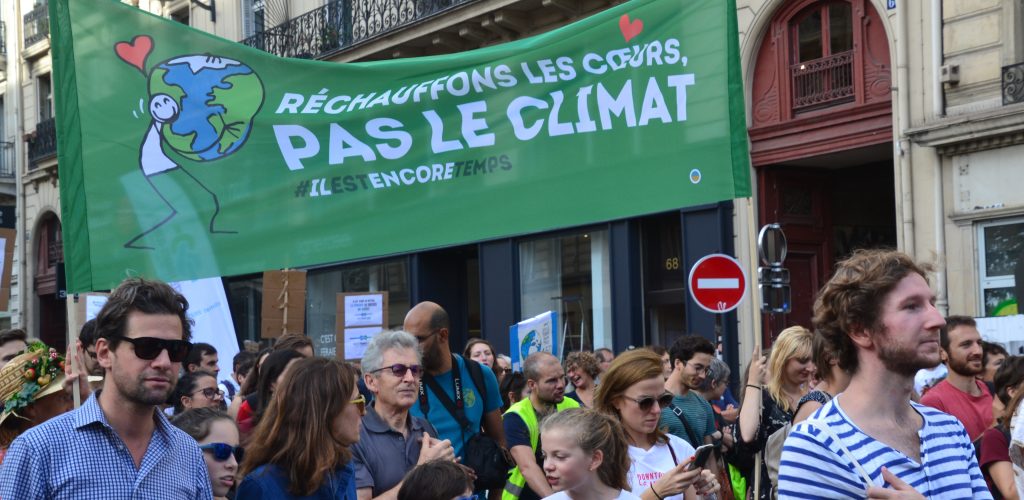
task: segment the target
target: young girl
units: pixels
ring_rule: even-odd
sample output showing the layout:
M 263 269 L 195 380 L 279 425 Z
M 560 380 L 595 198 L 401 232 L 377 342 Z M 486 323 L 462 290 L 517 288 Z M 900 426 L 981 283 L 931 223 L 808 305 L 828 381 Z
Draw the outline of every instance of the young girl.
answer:
M 628 449 L 623 430 L 616 420 L 594 410 L 582 409 L 570 409 L 549 416 L 541 423 L 541 440 L 544 459 L 543 467 L 547 480 L 556 493 L 545 499 L 550 500 L 638 500 L 639 497 L 629 492 L 627 475 L 630 465 Z
M 221 409 L 210 407 L 204 407 L 187 410 L 173 417 L 171 423 L 194 438 L 203 452 L 212 486 L 214 500 L 226 499 L 230 490 L 234 487 L 238 468 L 238 463 L 242 458 L 243 451 L 239 444 L 239 434 L 237 426 L 232 418 Z

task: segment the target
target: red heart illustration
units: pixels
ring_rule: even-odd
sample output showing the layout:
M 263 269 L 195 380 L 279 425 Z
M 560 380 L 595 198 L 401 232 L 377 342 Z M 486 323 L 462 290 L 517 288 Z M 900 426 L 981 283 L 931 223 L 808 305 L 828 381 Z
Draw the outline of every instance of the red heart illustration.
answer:
M 620 17 L 619 24 L 620 30 L 626 42 L 628 42 L 642 32 L 643 28 L 643 22 L 639 19 L 630 20 L 628 14 L 624 14 Z
M 115 51 L 119 58 L 137 68 L 145 74 L 145 61 L 152 49 L 153 45 L 152 39 L 147 35 L 139 35 L 133 38 L 131 42 L 119 42 L 115 44 Z

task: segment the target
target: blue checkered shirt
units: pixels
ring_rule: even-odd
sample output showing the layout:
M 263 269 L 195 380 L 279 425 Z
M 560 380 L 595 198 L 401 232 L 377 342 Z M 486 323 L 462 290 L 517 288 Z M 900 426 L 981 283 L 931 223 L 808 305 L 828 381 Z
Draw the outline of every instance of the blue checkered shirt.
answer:
M 0 468 L 0 498 L 21 500 L 42 499 L 140 499 L 212 499 L 211 484 L 203 456 L 195 440 L 170 424 L 160 411 L 153 412 L 156 425 L 140 467 L 136 468 L 134 461 L 126 445 L 110 426 L 98 403 L 97 392 L 78 409 L 52 419 L 25 432 L 12 443 Z

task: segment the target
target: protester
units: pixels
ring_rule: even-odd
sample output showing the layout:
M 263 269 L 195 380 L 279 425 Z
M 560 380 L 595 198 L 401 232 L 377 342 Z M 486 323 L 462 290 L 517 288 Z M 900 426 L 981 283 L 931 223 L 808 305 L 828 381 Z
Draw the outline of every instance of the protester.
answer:
M 608 348 L 603 347 L 597 349 L 593 352 L 595 356 L 597 356 L 600 361 L 599 365 L 602 373 L 606 371 L 610 366 L 615 357 L 614 352 Z
M 710 403 L 721 398 L 728 386 L 731 374 L 731 370 L 727 363 L 717 358 L 712 358 L 708 369 L 707 374 L 697 390 L 704 399 Z M 722 415 L 722 411 L 717 406 L 711 405 L 714 415 L 715 428 L 720 432 L 730 432 L 728 427 L 731 422 L 727 421 Z M 731 434 L 728 434 L 728 439 L 724 434 L 721 439 L 727 439 L 726 445 L 728 447 L 732 445 Z
M 696 335 L 685 335 L 678 338 L 673 344 L 670 351 L 673 369 L 668 379 L 664 383 L 664 389 L 673 395 L 672 401 L 661 413 L 661 425 L 666 426 L 669 433 L 683 439 L 695 448 L 701 445 L 711 443 L 713 439 L 721 437 L 716 432 L 714 410 L 698 391 L 706 376 L 715 352 L 713 344 L 703 337 Z
M 281 350 L 270 353 L 260 371 L 256 392 L 246 397 L 239 408 L 236 419 L 242 436 L 242 442 L 247 443 L 251 432 L 259 422 L 277 387 L 281 385 L 290 366 L 305 357 L 297 351 L 289 350 Z
M 503 422 L 508 448 L 517 466 L 511 471 L 502 500 L 538 500 L 553 494 L 551 486 L 545 478 L 539 433 L 539 423 L 552 414 L 579 406 L 578 401 L 564 396 L 565 382 L 565 373 L 556 357 L 546 352 L 536 352 L 529 355 L 523 363 L 523 372 L 531 392 L 529 397 L 512 405 L 504 415 Z
M 177 415 L 189 409 L 211 407 L 217 409 L 224 410 L 223 394 L 218 387 L 215 376 L 210 372 L 199 370 L 182 374 L 175 388 L 170 401 L 173 406 L 173 414 Z
M 397 496 L 397 500 L 469 500 L 473 494 L 473 480 L 467 468 L 449 460 L 433 460 L 416 466 L 404 479 Z
M 359 440 L 361 417 L 365 410 L 365 402 L 356 389 L 356 372 L 354 368 L 340 361 L 324 358 L 310 358 L 297 361 L 268 404 L 263 417 L 255 429 L 240 471 L 242 478 L 236 497 L 244 500 L 318 498 L 353 500 L 357 499 L 354 466 L 349 448 Z
M 436 459 L 455 460 L 451 442 L 436 440 L 437 432 L 431 424 L 422 418 L 409 415 L 409 410 L 415 402 L 422 368 L 418 342 L 411 334 L 401 331 L 387 331 L 376 335 L 366 348 L 362 361 L 363 379 L 374 397 L 362 420 L 359 442 L 352 447 L 357 493 L 361 500 L 373 498 L 393 498 L 397 496 L 403 478 L 414 466 Z
M 25 331 L 20 329 L 7 329 L 0 332 L 0 369 L 9 362 L 16 356 L 27 348 L 27 335 Z
M 705 469 L 686 470 L 693 457 L 695 449 L 684 440 L 659 429 L 660 411 L 671 402 L 672 394 L 665 391 L 662 364 L 659 356 L 646 349 L 637 349 L 620 355 L 603 375 L 595 399 L 596 409 L 612 416 L 620 422 L 625 433 L 632 463 L 627 476 L 631 492 L 646 500 L 678 500 L 716 491 L 718 486 L 713 474 Z
M 796 425 L 785 441 L 779 475 L 779 498 L 922 498 L 992 499 L 981 473 L 968 434 L 955 418 L 910 400 L 915 375 L 919 369 L 933 367 L 940 362 L 939 330 L 946 323 L 934 305 L 935 297 L 926 280 L 926 267 L 916 264 L 909 256 L 892 250 L 858 250 L 840 265 L 817 297 L 814 308 L 814 328 L 829 342 L 841 368 L 853 374 L 849 386 L 802 423 Z
M 462 356 L 467 359 L 471 359 L 478 362 L 483 366 L 493 369 L 495 365 L 495 352 L 491 344 L 487 341 L 481 338 L 471 338 L 467 343 Z
M 513 404 L 525 398 L 529 397 L 530 391 L 526 383 L 526 379 L 522 372 L 513 372 L 506 377 L 500 384 L 500 391 L 502 396 L 503 402 L 501 410 L 502 415 Z
M 312 339 L 300 333 L 290 333 L 282 336 L 274 343 L 272 350 L 274 351 L 291 350 L 299 352 L 303 357 L 310 358 L 314 356 Z
M 255 364 L 256 360 L 256 354 L 246 351 L 241 351 L 233 357 L 232 364 L 233 369 L 230 378 L 221 380 L 219 385 L 225 394 L 225 401 L 233 401 L 234 397 L 239 391 L 245 380 L 247 375 Z
M 983 357 L 982 362 L 984 367 L 984 371 L 981 378 L 986 384 L 990 390 L 994 395 L 994 380 L 995 374 L 1003 362 L 1009 355 L 1006 349 L 998 343 L 992 342 L 982 341 Z
M 951 316 L 946 319 L 946 325 L 940 329 L 941 358 L 946 364 L 949 372 L 945 380 L 937 384 L 921 398 L 921 403 L 956 417 L 964 426 L 971 441 L 977 440 L 994 422 L 992 410 L 993 398 L 983 381 L 977 379 L 984 371 L 981 337 L 973 318 L 966 316 Z
M 737 448 L 740 453 L 754 455 L 763 452 L 771 435 L 792 421 L 799 400 L 808 392 L 806 385 L 811 376 L 813 365 L 811 361 L 813 334 L 805 327 L 795 326 L 783 330 L 776 339 L 766 367 L 764 356 L 752 360 L 738 420 Z M 760 482 L 757 486 L 756 497 L 763 500 L 771 499 L 772 487 L 763 453 L 755 461 L 754 467 L 760 467 Z M 752 470 L 745 473 L 749 485 L 754 486 L 757 472 Z
M 575 389 L 571 392 L 567 393 L 566 397 L 574 399 L 584 407 L 592 408 L 594 395 L 596 391 L 596 379 L 600 373 L 599 359 L 591 353 L 583 352 L 573 352 L 567 356 L 564 363 L 566 375 Z
M 243 450 L 239 445 L 239 432 L 234 420 L 221 409 L 210 407 L 190 409 L 173 417 L 171 423 L 195 439 L 203 453 L 211 483 L 214 500 L 225 500 L 235 484 L 238 466 L 243 457 Z
M 157 407 L 166 401 L 176 382 L 181 365 L 190 348 L 191 324 L 187 315 L 188 304 L 184 297 L 164 283 L 131 277 L 121 283 L 110 295 L 97 317 L 97 356 L 106 373 L 103 387 L 79 408 L 29 429 L 13 442 L 0 469 L 0 498 L 18 500 L 52 498 L 165 498 L 196 499 L 211 498 L 211 486 L 205 463 L 193 439 L 170 424 Z
M 496 378 L 491 370 L 484 370 L 475 361 L 467 360 L 451 352 L 449 344 L 449 317 L 441 306 L 432 302 L 420 302 L 407 313 L 403 329 L 416 337 L 422 350 L 425 373 L 421 381 L 421 395 L 410 411 L 412 415 L 427 419 L 437 430 L 439 439 L 451 441 L 456 456 L 466 458 L 462 452 L 466 442 L 483 429 L 484 434 L 497 442 L 501 447 L 505 448 L 505 437 L 499 410 L 502 403 Z M 460 406 L 469 425 L 463 427 L 442 401 L 441 396 L 448 402 Z M 470 366 L 476 366 L 480 382 L 474 379 Z M 461 389 L 461 398 L 456 396 L 455 389 L 457 383 Z M 441 390 L 440 396 L 434 386 Z
M 237 419 L 237 415 L 243 401 L 248 397 L 256 392 L 259 379 L 260 370 L 266 359 L 273 350 L 270 348 L 266 348 L 259 351 L 256 355 L 256 361 L 250 370 L 246 375 L 239 389 L 228 408 L 228 414 Z
M 104 368 L 98 364 L 95 345 L 96 339 L 96 321 L 95 318 L 85 322 L 81 328 L 76 346 L 76 351 L 83 363 L 86 371 L 89 376 L 102 377 L 104 374 Z M 96 388 L 99 388 L 99 383 Z
M 500 385 L 505 378 L 512 370 L 512 362 L 510 357 L 504 354 L 498 354 L 495 361 L 495 365 L 493 369 Z
M 814 389 L 803 396 L 797 404 L 797 408 L 792 422 L 795 424 L 807 419 L 810 415 L 837 395 L 846 389 L 850 380 L 850 374 L 839 367 L 839 360 L 833 351 L 828 341 L 821 335 L 814 335 L 812 340 L 813 350 L 813 362 L 816 367 L 820 382 Z
M 998 417 L 996 426 L 988 429 L 984 432 L 980 442 L 979 465 L 994 500 L 1019 498 L 1015 484 L 1013 468 L 1009 454 L 1010 440 L 1009 424 L 1012 417 L 1011 402 L 1021 390 L 1024 382 L 1024 356 L 1014 356 L 1004 360 L 993 379 L 996 390 L 994 402 L 999 402 L 999 411 L 995 413 Z
M 664 372 L 664 377 L 667 382 L 673 370 L 673 365 L 670 354 L 668 349 L 660 345 L 652 345 L 647 347 L 660 357 L 662 360 Z
M 186 373 L 200 370 L 212 373 L 215 379 L 220 372 L 219 363 L 219 359 L 217 351 L 211 344 L 205 343 L 194 343 L 183 365 Z
M 30 343 L 25 352 L 14 357 L 0 369 L 0 463 L 3 463 L 5 453 L 15 438 L 31 428 L 72 409 L 72 399 L 70 394 L 63 389 L 65 377 L 65 359 L 54 350 L 41 342 Z
M 547 417 L 541 424 L 540 432 L 544 458 L 543 467 L 546 478 L 555 493 L 544 500 L 636 500 L 640 498 L 629 491 L 627 475 L 631 464 L 624 433 L 618 421 L 604 413 L 588 409 L 569 409 Z

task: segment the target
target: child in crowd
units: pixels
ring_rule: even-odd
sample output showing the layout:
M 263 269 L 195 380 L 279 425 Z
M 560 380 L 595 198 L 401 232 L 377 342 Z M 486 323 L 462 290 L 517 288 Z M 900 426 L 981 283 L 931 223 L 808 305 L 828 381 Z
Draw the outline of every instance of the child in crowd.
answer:
M 171 419 L 171 423 L 195 439 L 203 453 L 212 486 L 214 500 L 226 499 L 234 486 L 239 463 L 243 457 L 243 450 L 239 445 L 239 432 L 234 420 L 222 409 L 211 407 L 202 407 L 181 412 Z
M 637 500 L 641 498 L 629 492 L 627 473 L 631 464 L 623 430 L 617 420 L 594 410 L 582 409 L 570 409 L 550 415 L 541 423 L 541 440 L 544 458 L 543 467 L 547 479 L 556 493 L 545 500 Z

